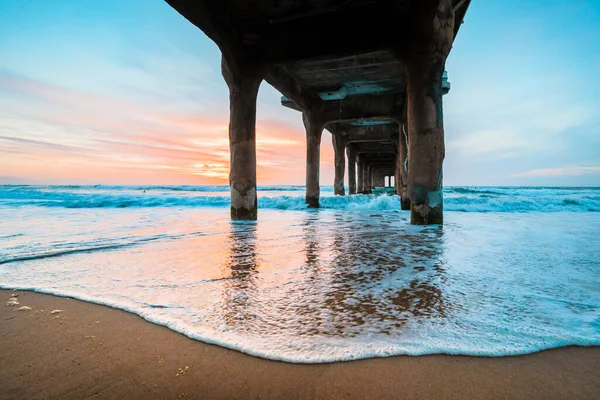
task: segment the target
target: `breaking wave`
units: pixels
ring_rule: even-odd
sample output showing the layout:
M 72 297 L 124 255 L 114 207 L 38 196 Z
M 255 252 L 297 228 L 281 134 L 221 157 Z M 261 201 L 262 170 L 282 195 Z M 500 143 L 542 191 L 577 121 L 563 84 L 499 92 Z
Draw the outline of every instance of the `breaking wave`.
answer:
M 26 206 L 71 208 L 184 207 L 209 207 L 214 208 L 229 207 L 230 201 L 226 186 L 138 186 L 134 187 L 120 186 L 19 186 L 5 185 L 0 187 L 0 206 Z M 600 188 L 544 188 L 500 187 L 495 188 L 481 187 L 452 187 L 444 189 L 444 207 L 446 211 L 477 212 L 600 212 Z M 333 196 L 330 188 L 323 188 L 320 204 L 322 209 L 349 210 L 400 210 L 399 197 L 394 195 L 371 195 Z M 260 208 L 284 210 L 307 210 L 303 195 L 304 187 L 296 186 L 260 186 L 258 203 Z
M 260 223 L 231 223 L 228 217 L 229 199 L 227 187 L 0 186 L 0 288 L 19 288 L 73 297 L 127 310 L 189 337 L 266 358 L 294 362 L 327 362 L 404 354 L 416 355 L 440 353 L 485 356 L 517 355 L 567 345 L 600 346 L 600 263 L 598 256 L 600 237 L 600 213 L 586 212 L 600 210 L 600 188 L 449 187 L 445 189 L 446 227 L 409 225 L 407 212 L 400 212 L 398 196 L 384 195 L 333 196 L 330 187 L 321 191 L 321 204 L 325 211 L 307 211 L 302 187 L 264 187 L 259 190 Z

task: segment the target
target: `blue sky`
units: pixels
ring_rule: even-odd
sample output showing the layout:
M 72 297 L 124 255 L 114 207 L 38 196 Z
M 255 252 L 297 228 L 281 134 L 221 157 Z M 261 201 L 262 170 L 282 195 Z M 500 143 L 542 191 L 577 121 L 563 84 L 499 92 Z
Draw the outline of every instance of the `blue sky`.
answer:
M 0 5 L 0 182 L 66 183 L 181 184 L 226 183 L 228 161 L 227 128 L 228 119 L 228 90 L 220 74 L 220 54 L 214 43 L 161 0 L 55 0 L 1 0 Z M 600 185 L 600 43 L 600 1 L 491 1 L 473 0 L 447 63 L 452 89 L 445 99 L 446 160 L 444 167 L 445 185 Z M 259 95 L 257 133 L 259 183 L 304 183 L 304 135 L 300 115 L 279 105 L 279 94 L 264 82 Z M 321 184 L 331 183 L 334 177 L 330 134 L 323 135 Z

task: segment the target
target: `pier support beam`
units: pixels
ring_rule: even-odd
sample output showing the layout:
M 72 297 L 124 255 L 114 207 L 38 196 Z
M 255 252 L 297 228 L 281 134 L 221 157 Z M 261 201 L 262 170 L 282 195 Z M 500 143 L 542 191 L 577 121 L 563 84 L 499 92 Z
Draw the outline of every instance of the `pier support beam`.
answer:
M 263 70 L 259 67 L 228 61 L 223 56 L 222 61 L 222 74 L 229 88 L 230 98 L 230 118 L 229 131 L 230 153 L 230 173 L 229 178 L 231 197 L 231 204 L 230 211 L 232 220 L 257 220 L 256 166 L 256 151 L 255 136 L 256 114 L 256 103 L 259 87 L 263 79 Z
M 359 157 L 357 161 L 358 174 L 357 193 L 363 193 L 364 191 L 364 164 L 363 160 Z
M 347 145 L 346 150 L 348 161 L 348 170 L 349 192 L 350 195 L 356 194 L 357 190 L 356 183 L 356 152 L 352 145 Z
M 395 180 L 396 180 L 397 194 L 400 196 L 401 210 L 411 210 L 411 204 L 408 192 L 408 140 L 406 133 L 405 124 L 400 123 L 399 126 L 400 131 L 399 133 L 398 154 L 397 158 Z
M 363 173 L 363 187 L 362 192 L 363 194 L 367 194 L 369 190 L 370 185 L 369 182 L 369 166 L 367 162 L 365 162 L 363 168 L 364 168 Z
M 332 138 L 334 150 L 335 166 L 334 189 L 334 195 L 345 195 L 344 181 L 345 167 L 345 156 L 346 140 L 342 137 L 337 136 L 332 134 Z
M 303 120 L 306 131 L 307 148 L 306 165 L 306 193 L 305 200 L 309 207 L 319 208 L 320 186 L 319 176 L 320 172 L 320 145 L 324 124 L 311 113 L 303 112 Z
M 414 47 L 406 59 L 408 135 L 408 191 L 411 201 L 411 224 L 422 225 L 443 223 L 442 174 L 442 165 L 445 153 L 442 105 L 442 77 L 446 59 L 453 43 L 454 21 L 453 1 L 449 0 L 441 0 L 425 4 L 426 9 L 432 3 L 438 9 L 427 9 L 415 22 Z

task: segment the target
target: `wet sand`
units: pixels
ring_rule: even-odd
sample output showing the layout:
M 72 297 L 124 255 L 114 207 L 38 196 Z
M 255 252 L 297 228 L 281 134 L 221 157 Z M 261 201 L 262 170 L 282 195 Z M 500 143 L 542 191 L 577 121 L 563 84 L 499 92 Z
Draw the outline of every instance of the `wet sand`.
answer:
M 284 363 L 266 360 L 195 341 L 129 313 L 76 300 L 28 292 L 0 290 L 0 399 L 6 399 L 157 398 L 248 399 L 502 399 L 600 399 L 600 347 L 585 348 L 573 347 L 550 350 L 525 356 L 494 358 L 437 355 L 417 357 L 402 356 L 328 364 L 308 365 Z M 18 305 L 6 305 L 13 295 L 17 295 Z M 23 305 L 32 309 L 18 311 Z

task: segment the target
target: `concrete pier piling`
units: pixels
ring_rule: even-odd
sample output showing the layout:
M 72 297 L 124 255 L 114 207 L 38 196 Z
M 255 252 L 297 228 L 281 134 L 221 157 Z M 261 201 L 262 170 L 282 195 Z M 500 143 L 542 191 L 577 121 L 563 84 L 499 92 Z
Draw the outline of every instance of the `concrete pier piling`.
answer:
M 263 79 L 260 68 L 236 65 L 236 61 L 228 61 L 222 58 L 222 74 L 229 88 L 230 96 L 230 118 L 229 131 L 230 153 L 230 173 L 229 178 L 231 197 L 231 219 L 236 220 L 257 220 L 256 164 L 256 140 L 255 136 L 256 114 L 256 102 L 259 87 Z
M 311 207 L 319 207 L 319 160 L 322 131 L 325 127 L 333 135 L 335 159 L 334 193 L 344 195 L 345 154 L 348 158 L 349 194 L 371 192 L 373 186 L 382 186 L 382 177 L 394 176 L 396 193 L 400 196 L 401 209 L 411 209 L 411 224 L 437 224 L 443 222 L 442 167 L 444 156 L 444 137 L 442 97 L 450 88 L 444 68 L 447 57 L 470 4 L 470 0 L 318 0 L 307 2 L 246 0 L 242 2 L 231 0 L 165 0 L 174 8 L 215 42 L 223 55 L 223 75 L 230 90 L 230 161 L 231 219 L 257 219 L 255 122 L 256 118 L 256 95 L 263 78 L 282 94 L 282 104 L 302 113 L 306 131 L 306 202 Z
M 411 202 L 411 223 L 421 225 L 443 223 L 442 166 L 445 154 L 442 103 L 442 77 L 446 59 L 452 46 L 454 27 L 454 13 L 452 0 L 441 0 L 434 6 L 424 7 L 423 14 L 431 11 L 432 17 L 415 21 L 419 35 L 415 39 L 412 50 L 406 59 L 408 134 L 408 191 Z
M 401 210 L 411 210 L 411 205 L 410 198 L 408 194 L 408 139 L 406 134 L 407 130 L 405 128 L 406 124 L 400 123 L 399 129 L 398 156 L 396 166 L 397 170 L 395 175 L 397 183 L 396 186 L 397 193 L 400 199 Z
M 364 191 L 364 171 L 365 167 L 364 163 L 360 157 L 357 162 L 358 174 L 357 193 L 363 193 Z
M 345 154 L 346 142 L 342 136 L 332 135 L 333 146 L 334 150 L 335 178 L 334 176 L 334 195 L 345 195 L 344 181 L 345 167 Z
M 307 143 L 306 152 L 306 192 L 305 199 L 308 207 L 319 208 L 320 188 L 320 146 L 323 128 L 323 123 L 313 114 L 305 112 L 303 115 L 303 120 L 306 132 L 306 139 Z
M 348 161 L 348 180 L 349 184 L 348 186 L 349 190 L 349 194 L 352 195 L 356 194 L 357 190 L 356 175 L 356 152 L 354 148 L 350 143 L 346 148 L 346 150 Z

